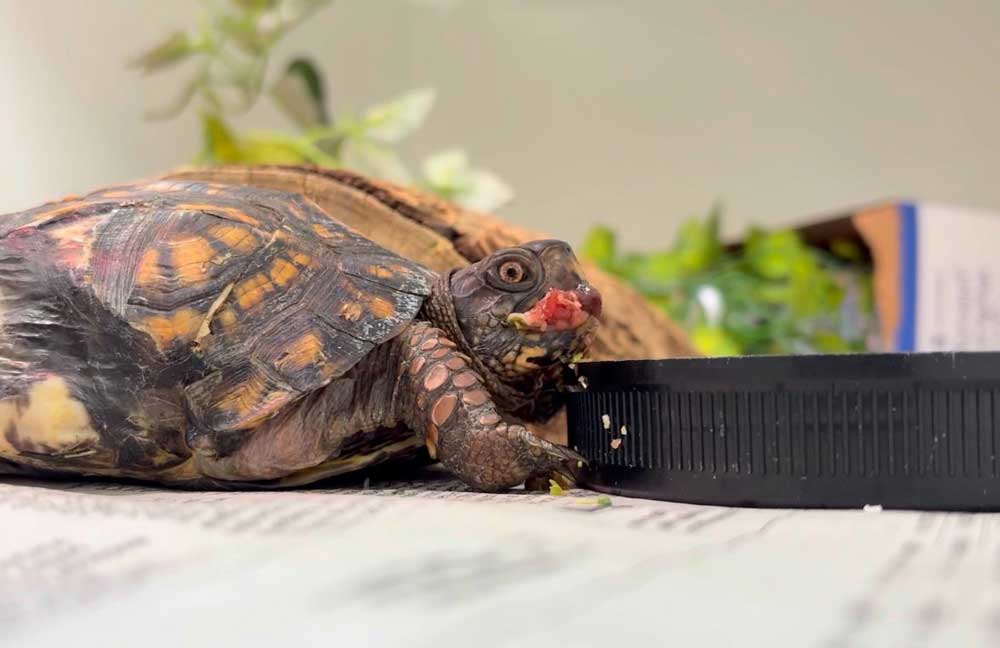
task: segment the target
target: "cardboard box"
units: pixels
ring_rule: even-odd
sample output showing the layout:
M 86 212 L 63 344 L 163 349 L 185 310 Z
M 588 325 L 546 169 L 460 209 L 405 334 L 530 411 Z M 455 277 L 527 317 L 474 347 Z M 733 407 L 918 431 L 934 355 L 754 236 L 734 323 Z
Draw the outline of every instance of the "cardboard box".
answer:
M 866 249 L 874 265 L 873 283 L 883 351 L 963 351 L 1000 349 L 1000 236 L 1000 213 L 942 204 L 908 201 L 886 201 L 864 207 L 799 228 L 808 244 L 826 247 L 839 236 L 854 239 Z

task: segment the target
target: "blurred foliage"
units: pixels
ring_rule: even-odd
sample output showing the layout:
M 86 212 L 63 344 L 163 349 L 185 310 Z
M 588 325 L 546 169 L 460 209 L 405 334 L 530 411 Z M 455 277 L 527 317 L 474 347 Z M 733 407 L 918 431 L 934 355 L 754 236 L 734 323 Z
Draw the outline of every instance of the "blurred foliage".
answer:
M 426 88 L 412 91 L 356 114 L 331 112 L 328 91 L 320 67 L 307 56 L 289 61 L 275 80 L 268 79 L 271 52 L 291 31 L 330 4 L 332 0 L 218 0 L 206 2 L 193 30 L 173 32 L 131 63 L 146 76 L 186 65 L 193 71 L 173 101 L 147 115 L 152 119 L 170 119 L 194 104 L 200 112 L 203 146 L 197 161 L 204 164 L 233 163 L 313 164 L 331 168 L 344 167 L 394 182 L 417 185 L 471 209 L 490 211 L 512 199 L 512 191 L 499 177 L 486 170 L 474 168 L 462 150 L 445 150 L 427 157 L 422 164 L 422 177 L 414 177 L 395 148 L 422 125 L 435 104 L 435 91 Z M 274 102 L 294 127 L 288 131 L 239 132 L 233 125 L 234 118 L 252 108 L 264 95 Z
M 699 352 L 712 356 L 772 354 L 839 353 L 865 350 L 875 325 L 871 272 L 857 243 L 845 240 L 834 240 L 828 250 L 807 246 L 795 231 L 751 229 L 739 248 L 726 249 L 719 237 L 721 210 L 717 205 L 706 218 L 689 219 L 678 229 L 672 246 L 665 250 L 634 254 L 619 249 L 614 231 L 604 225 L 591 229 L 581 248 L 581 255 L 635 286 L 651 301 L 686 328 Z
M 330 93 L 318 64 L 303 55 L 287 62 L 275 79 L 268 74 L 274 49 L 290 32 L 331 4 L 331 0 L 206 0 L 193 30 L 173 32 L 131 63 L 146 76 L 185 66 L 192 70 L 174 100 L 148 115 L 152 119 L 171 119 L 194 105 L 200 114 L 202 149 L 196 161 L 207 164 L 240 163 L 312 164 L 333 168 L 344 167 L 399 183 L 416 185 L 472 209 L 490 211 L 511 200 L 512 190 L 495 174 L 474 167 L 462 150 L 448 148 L 423 159 L 419 176 L 412 174 L 396 147 L 424 124 L 437 98 L 432 89 L 416 89 L 358 113 L 331 110 Z M 614 232 L 606 227 L 593 228 L 582 247 L 581 254 L 636 286 L 646 297 L 687 328 L 697 348 L 707 355 L 837 352 L 863 350 L 874 321 L 870 271 L 863 265 L 863 252 L 851 241 L 834 241 L 829 251 L 807 247 L 795 232 L 751 230 L 740 250 L 726 249 L 719 237 L 720 208 L 713 208 L 707 218 L 687 220 L 679 229 L 671 248 L 646 254 L 619 250 Z M 243 132 L 233 126 L 236 119 L 264 98 L 273 102 L 291 123 L 289 130 Z M 421 0 L 422 4 L 435 6 L 439 0 Z

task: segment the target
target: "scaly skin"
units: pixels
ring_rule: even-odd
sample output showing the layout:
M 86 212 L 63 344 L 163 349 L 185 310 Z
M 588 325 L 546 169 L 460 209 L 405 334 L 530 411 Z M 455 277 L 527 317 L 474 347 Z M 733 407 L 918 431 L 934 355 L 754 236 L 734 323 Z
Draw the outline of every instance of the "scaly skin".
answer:
M 422 437 L 432 457 L 439 459 L 445 467 L 468 484 L 480 490 L 495 491 L 515 486 L 533 477 L 571 477 L 581 457 L 569 450 L 535 437 L 523 425 L 505 422 L 499 413 L 481 377 L 470 367 L 469 358 L 439 329 L 422 322 L 414 324 L 409 334 L 399 339 L 403 350 L 400 368 L 401 385 L 414 406 L 404 408 L 403 420 Z
M 480 490 L 497 491 L 531 480 L 546 485 L 549 478 L 571 481 L 581 458 L 570 450 L 535 437 L 521 424 L 505 422 L 479 374 L 470 366 L 470 359 L 443 331 L 427 322 L 415 322 L 405 333 L 380 347 L 349 373 L 253 431 L 236 452 L 219 457 L 208 449 L 196 453 L 200 473 L 220 481 L 275 481 L 308 469 L 315 475 L 333 476 L 393 458 L 392 454 L 377 452 L 391 444 L 402 445 L 406 436 L 416 434 L 429 453 L 463 481 Z M 369 457 L 359 464 L 359 454 Z

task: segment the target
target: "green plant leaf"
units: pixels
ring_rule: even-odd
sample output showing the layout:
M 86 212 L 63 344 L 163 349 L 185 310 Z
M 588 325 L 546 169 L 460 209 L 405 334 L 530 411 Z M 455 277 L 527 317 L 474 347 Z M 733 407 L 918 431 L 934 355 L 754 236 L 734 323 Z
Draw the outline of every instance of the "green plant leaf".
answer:
M 300 164 L 307 163 L 332 168 L 340 167 L 339 161 L 326 153 L 305 138 L 288 136 L 283 133 L 267 131 L 251 133 L 242 138 L 240 142 L 241 162 L 249 164 Z
M 689 274 L 703 271 L 715 262 L 721 254 L 722 248 L 718 233 L 718 216 L 714 214 L 704 222 L 696 218 L 690 219 L 683 224 L 678 232 L 674 250 L 678 255 L 682 270 Z
M 308 58 L 297 58 L 290 63 L 282 76 L 272 87 L 271 96 L 280 109 L 301 129 L 310 129 L 328 125 L 329 121 L 326 106 L 325 90 L 322 75 L 317 66 Z
M 386 103 L 367 110 L 362 116 L 362 124 L 367 137 L 382 143 L 395 143 L 405 138 L 421 126 L 435 103 L 435 91 L 431 89 L 423 89 L 410 92 Z
M 467 176 L 467 189 L 456 196 L 455 201 L 466 209 L 483 212 L 491 212 L 496 210 L 509 202 L 514 196 L 513 189 L 498 176 L 492 172 L 482 169 L 472 169 Z
M 203 114 L 202 119 L 203 145 L 203 157 L 210 161 L 221 163 L 238 163 L 244 161 L 244 154 L 234 135 L 219 116 L 211 114 Z
M 864 254 L 861 247 L 856 241 L 846 238 L 835 238 L 830 245 L 830 251 L 836 256 L 847 261 L 854 263 L 860 262 L 864 259 Z
M 310 162 L 294 144 L 276 138 L 258 134 L 254 136 L 248 136 L 241 145 L 241 163 L 250 164 L 300 164 Z
M 685 273 L 683 258 L 677 252 L 670 251 L 647 254 L 641 257 L 641 261 L 634 270 L 635 274 L 645 283 L 650 286 L 656 286 L 660 289 L 671 286 L 677 282 Z
M 687 330 L 699 351 L 708 355 L 838 352 L 866 349 L 866 339 L 877 325 L 870 296 L 871 269 L 853 262 L 850 266 L 824 250 L 807 246 L 795 231 L 768 232 L 752 229 L 743 247 L 729 252 L 719 240 L 719 208 L 715 206 L 706 220 L 684 222 L 668 252 L 628 253 L 613 247 L 614 232 L 605 228 L 584 243 L 604 252 L 582 255 L 602 258 L 605 269 L 627 281 Z M 714 308 L 704 301 L 706 287 L 712 287 L 725 309 Z
M 214 22 L 215 29 L 227 40 L 232 42 L 252 59 L 256 59 L 265 55 L 270 45 L 274 42 L 258 30 L 250 11 L 243 15 L 224 14 L 217 16 Z
M 343 142 L 340 149 L 343 166 L 363 174 L 367 174 L 402 184 L 408 184 L 412 183 L 412 177 L 396 152 L 391 149 L 376 142 L 362 138 L 349 138 Z
M 579 248 L 579 252 L 582 257 L 593 262 L 604 270 L 610 270 L 614 264 L 616 256 L 616 235 L 608 226 L 598 225 L 590 229 Z
M 196 51 L 189 37 L 182 30 L 173 33 L 160 43 L 131 61 L 129 66 L 140 69 L 143 74 L 149 74 L 175 65 L 185 60 Z
M 467 155 L 464 151 L 457 149 L 449 149 L 431 155 L 423 161 L 422 168 L 426 187 L 439 196 L 455 202 L 468 209 L 486 212 L 495 210 L 512 199 L 513 191 L 501 178 L 487 170 L 471 168 Z
M 456 194 L 467 190 L 468 188 L 465 184 L 470 167 L 467 155 L 464 150 L 454 149 L 448 149 L 428 156 L 422 163 L 423 174 L 429 186 L 436 192 L 444 197 L 449 198 Z
M 333 0 L 281 0 L 277 2 L 269 3 L 270 7 L 260 15 L 256 27 L 257 31 L 264 36 L 271 39 L 279 38 L 285 33 L 296 26 L 321 9 L 331 4 Z
M 791 230 L 781 230 L 767 233 L 757 230 L 753 230 L 747 240 L 745 246 L 744 255 L 751 269 L 760 276 L 769 279 L 783 279 L 788 277 L 792 271 L 792 265 L 805 253 L 805 246 L 798 234 Z
M 743 350 L 738 344 L 723 328 L 705 325 L 699 325 L 692 332 L 692 343 L 701 353 L 707 356 L 735 356 L 742 355 Z
M 635 281 L 642 276 L 642 268 L 647 260 L 647 254 L 631 253 L 622 253 L 618 254 L 610 270 L 619 276 Z
M 813 335 L 811 341 L 813 346 L 819 351 L 825 353 L 843 353 L 851 350 L 851 345 L 838 334 L 830 331 L 819 331 Z
M 279 4 L 280 0 L 230 0 L 231 3 L 240 9 L 249 11 L 269 9 Z

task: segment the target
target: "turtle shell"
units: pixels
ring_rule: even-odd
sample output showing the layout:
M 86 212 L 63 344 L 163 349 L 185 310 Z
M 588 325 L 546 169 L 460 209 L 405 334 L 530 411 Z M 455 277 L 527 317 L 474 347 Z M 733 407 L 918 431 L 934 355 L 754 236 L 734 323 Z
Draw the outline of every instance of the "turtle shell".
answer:
M 176 180 L 120 186 L 0 218 L 0 435 L 0 456 L 62 453 L 127 447 L 133 441 L 144 447 L 143 417 L 166 417 L 151 404 L 162 394 L 182 389 L 181 398 L 170 397 L 173 415 L 190 417 L 200 426 L 223 432 L 253 428 L 291 402 L 341 376 L 378 345 L 400 333 L 416 316 L 436 277 L 432 271 L 365 238 L 299 194 L 261 188 Z M 41 425 L 26 424 L 31 390 L 43 383 L 88 410 L 78 413 L 84 432 L 76 439 L 39 440 Z M 142 466 L 142 455 L 154 463 L 162 453 L 137 451 L 134 466 Z M 151 441 L 161 449 L 171 443 Z
M 553 238 L 548 233 L 531 230 L 489 215 L 470 211 L 422 191 L 346 171 L 304 166 L 270 165 L 238 166 L 181 167 L 167 174 L 165 178 L 207 181 L 280 189 L 305 195 L 329 213 L 337 214 L 349 225 L 386 248 L 437 271 L 445 271 L 475 262 L 497 250 L 535 240 Z M 698 356 L 697 352 L 681 328 L 628 284 L 584 259 L 582 263 L 587 278 L 604 297 L 602 320 L 589 354 L 594 360 L 615 360 Z M 545 424 L 531 424 L 533 433 L 558 443 L 567 443 L 565 416 L 561 414 Z
M 164 178 L 206 181 L 271 188 L 300 193 L 312 200 L 328 213 L 336 214 L 357 231 L 393 251 L 437 271 L 445 271 L 475 262 L 500 249 L 536 240 L 553 238 L 550 234 L 519 226 L 491 215 L 469 211 L 423 191 L 364 176 L 345 170 L 303 166 L 275 165 L 236 166 L 179 167 Z M 697 356 L 697 352 L 679 326 L 627 284 L 584 259 L 581 263 L 588 279 L 603 296 L 605 307 L 590 357 L 596 360 L 614 360 Z

